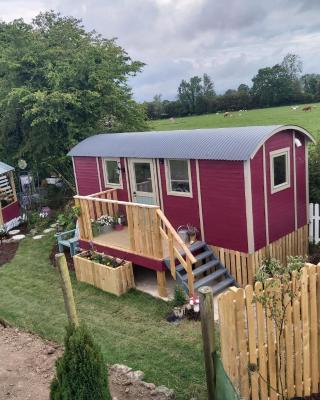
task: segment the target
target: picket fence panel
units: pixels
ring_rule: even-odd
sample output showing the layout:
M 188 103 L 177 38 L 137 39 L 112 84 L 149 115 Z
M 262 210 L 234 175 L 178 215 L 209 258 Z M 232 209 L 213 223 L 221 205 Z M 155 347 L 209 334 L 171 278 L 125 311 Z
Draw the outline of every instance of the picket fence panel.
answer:
M 242 399 L 259 400 L 275 400 L 281 398 L 281 393 L 288 398 L 296 396 L 306 396 L 320 391 L 320 379 L 319 375 L 320 361 L 320 266 L 306 264 L 299 279 L 294 279 L 291 284 L 296 296 L 292 298 L 288 297 L 285 301 L 286 307 L 283 335 L 279 339 L 279 328 L 273 319 L 268 316 L 262 304 L 254 300 L 255 296 L 263 294 L 270 295 L 274 289 L 273 295 L 280 295 L 279 289 L 268 287 L 264 288 L 259 281 L 254 286 L 248 285 L 244 288 L 234 288 L 220 295 L 218 299 L 221 340 L 221 357 L 225 370 Z

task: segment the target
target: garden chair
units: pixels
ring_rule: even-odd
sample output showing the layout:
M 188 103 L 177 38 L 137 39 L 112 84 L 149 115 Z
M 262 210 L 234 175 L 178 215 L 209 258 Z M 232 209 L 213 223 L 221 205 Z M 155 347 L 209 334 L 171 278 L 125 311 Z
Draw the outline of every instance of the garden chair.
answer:
M 79 249 L 79 238 L 80 238 L 78 222 L 77 221 L 76 227 L 75 229 L 57 234 L 57 240 L 58 244 L 59 252 L 63 252 L 64 251 L 64 247 L 68 247 L 70 250 L 70 254 L 72 258 L 75 255 Z

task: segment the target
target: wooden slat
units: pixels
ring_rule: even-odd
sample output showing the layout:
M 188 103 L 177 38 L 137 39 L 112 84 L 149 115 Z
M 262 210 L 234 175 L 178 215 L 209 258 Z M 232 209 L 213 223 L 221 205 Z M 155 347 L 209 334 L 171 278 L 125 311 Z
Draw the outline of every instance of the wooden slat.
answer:
M 132 211 L 132 206 L 128 205 L 126 207 L 126 212 L 128 227 L 129 237 L 131 250 L 136 251 L 135 237 L 134 232 L 133 220 Z
M 310 337 L 311 375 L 311 383 L 312 381 L 311 390 L 312 393 L 318 393 L 319 385 L 319 367 L 317 353 L 318 355 L 318 334 L 319 336 L 318 327 L 317 300 L 317 287 L 316 266 L 309 266 L 309 288 L 310 310 Z
M 301 316 L 300 311 L 300 301 L 296 298 L 293 303 L 293 310 L 294 332 L 294 344 L 295 350 L 294 354 L 295 366 L 295 386 L 296 396 L 302 396 L 303 391 L 302 384 L 302 340 L 301 336 L 302 332 Z
M 294 363 L 293 352 L 294 354 L 293 337 L 294 335 L 292 321 L 292 305 L 290 296 L 287 293 L 285 300 L 286 309 L 284 333 L 285 337 L 285 348 L 286 354 L 285 358 L 286 370 L 286 384 L 287 392 L 289 399 L 295 395 L 294 386 Z M 270 356 L 271 351 L 269 347 L 268 351 Z
M 256 304 L 257 320 L 258 344 L 259 364 L 260 383 L 261 399 L 266 400 L 268 391 L 267 390 L 267 363 L 265 341 L 265 332 L 264 315 L 263 308 L 261 303 L 257 302 Z M 259 281 L 255 285 L 255 292 L 257 296 L 261 295 L 262 289 L 262 285 Z
M 267 316 L 266 320 L 267 334 L 268 358 L 268 371 L 269 377 L 268 381 L 270 385 L 269 390 L 269 394 L 270 400 L 278 400 L 277 389 L 277 371 L 276 352 L 275 343 L 276 343 L 274 322 L 270 316 Z M 270 286 L 266 290 L 266 295 L 272 297 L 272 290 Z
M 310 336 L 309 315 L 308 292 L 308 276 L 307 271 L 308 270 L 304 269 L 302 274 L 301 283 L 301 311 L 302 319 L 303 341 L 303 379 L 304 395 L 310 395 L 311 372 L 310 369 Z

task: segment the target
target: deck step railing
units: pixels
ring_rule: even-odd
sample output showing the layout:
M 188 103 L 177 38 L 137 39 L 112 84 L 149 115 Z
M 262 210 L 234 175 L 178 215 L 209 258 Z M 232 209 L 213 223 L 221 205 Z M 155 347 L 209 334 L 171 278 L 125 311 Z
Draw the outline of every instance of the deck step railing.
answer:
M 136 254 L 158 259 L 169 257 L 172 277 L 176 278 L 176 273 L 175 268 L 177 260 L 184 268 L 188 275 L 189 293 L 193 293 L 193 285 L 194 279 L 192 269 L 192 265 L 197 261 L 164 214 L 158 206 L 135 203 L 117 200 L 117 189 L 112 189 L 105 191 L 96 193 L 89 196 L 75 196 L 75 203 L 81 210 L 79 221 L 80 235 L 81 239 L 94 242 L 92 227 L 92 221 L 96 220 L 103 215 L 109 215 L 113 217 L 123 216 L 126 222 L 128 229 L 128 233 L 129 251 Z

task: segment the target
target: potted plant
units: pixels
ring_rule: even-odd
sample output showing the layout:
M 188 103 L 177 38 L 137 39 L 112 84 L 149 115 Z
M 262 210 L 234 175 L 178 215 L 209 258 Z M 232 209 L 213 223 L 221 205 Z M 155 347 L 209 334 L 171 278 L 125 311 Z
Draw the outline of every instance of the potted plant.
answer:
M 190 244 L 194 243 L 197 239 L 198 228 L 197 230 L 197 228 L 190 224 L 188 224 L 187 227 L 187 233 L 189 238 L 189 242 Z
M 100 228 L 100 233 L 107 233 L 113 230 L 114 223 L 114 219 L 112 216 L 106 215 L 101 215 L 96 221 L 98 225 Z
M 115 230 L 119 231 L 123 229 L 124 227 L 125 220 L 125 216 L 121 214 L 118 214 L 115 218 Z

